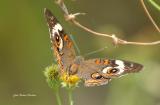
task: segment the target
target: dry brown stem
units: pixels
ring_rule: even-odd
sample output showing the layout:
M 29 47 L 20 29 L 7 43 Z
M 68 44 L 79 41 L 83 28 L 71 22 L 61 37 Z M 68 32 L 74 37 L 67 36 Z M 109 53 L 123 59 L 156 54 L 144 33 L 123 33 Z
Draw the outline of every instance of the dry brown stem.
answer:
M 64 13 L 65 18 L 66 20 L 71 22 L 77 26 L 77 27 L 82 28 L 82 29 L 95 35 L 107 37 L 112 39 L 114 44 L 117 45 L 119 44 L 128 45 L 126 44 L 130 45 L 128 44 L 133 45 L 155 45 L 160 44 L 160 39 L 159 41 L 149 42 L 145 42 L 147 43 L 143 42 L 132 42 L 124 40 L 119 38 L 115 35 L 114 34 L 110 35 L 109 34 L 101 33 L 94 31 L 87 27 L 81 24 L 76 20 L 76 16 L 80 15 L 84 15 L 84 13 L 79 13 L 71 14 L 69 13 L 67 8 L 66 5 L 65 5 L 63 0 L 57 0 L 56 2 L 62 10 Z M 141 3 L 144 9 L 144 10 L 147 14 L 147 15 L 152 22 L 153 25 L 155 26 L 159 33 L 160 33 L 160 31 L 158 27 L 149 13 L 145 5 L 143 0 L 141 0 Z

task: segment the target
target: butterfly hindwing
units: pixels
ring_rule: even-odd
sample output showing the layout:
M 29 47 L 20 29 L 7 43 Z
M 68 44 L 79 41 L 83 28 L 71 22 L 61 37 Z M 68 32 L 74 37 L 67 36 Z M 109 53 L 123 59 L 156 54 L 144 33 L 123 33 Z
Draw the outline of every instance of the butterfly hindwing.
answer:
M 63 28 L 59 22 L 57 21 L 56 17 L 52 14 L 50 10 L 46 9 L 45 8 L 44 15 L 45 13 L 45 18 L 46 18 L 49 29 L 51 41 L 54 54 L 56 57 L 58 64 L 59 66 L 60 64 L 61 73 L 64 73 L 68 66 L 73 63 L 74 60 L 76 55 L 75 54 L 74 47 L 73 49 L 73 44 L 69 36 L 64 32 Z

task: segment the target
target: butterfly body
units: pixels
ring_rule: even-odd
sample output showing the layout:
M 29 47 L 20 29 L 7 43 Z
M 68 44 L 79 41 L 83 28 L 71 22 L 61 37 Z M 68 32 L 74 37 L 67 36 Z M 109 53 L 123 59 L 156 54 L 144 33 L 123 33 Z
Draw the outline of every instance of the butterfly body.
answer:
M 84 80 L 85 87 L 86 86 L 97 86 L 107 84 L 112 78 L 119 77 L 126 74 L 140 71 L 143 67 L 141 64 L 136 63 L 128 61 L 120 60 L 115 60 L 104 58 L 97 58 L 85 60 L 84 57 L 80 56 L 76 56 L 76 55 L 72 41 L 70 37 L 64 32 L 63 28 L 52 13 L 47 9 L 45 9 L 45 18 L 46 18 L 49 29 L 50 35 L 53 51 L 60 69 L 60 74 L 66 73 L 69 75 L 76 75 L 80 78 Z

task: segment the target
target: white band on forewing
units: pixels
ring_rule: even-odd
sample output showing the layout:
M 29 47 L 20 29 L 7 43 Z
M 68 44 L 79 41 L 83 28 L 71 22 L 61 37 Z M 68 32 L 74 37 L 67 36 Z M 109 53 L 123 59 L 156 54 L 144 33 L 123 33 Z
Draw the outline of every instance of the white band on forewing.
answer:
M 63 30 L 62 26 L 58 23 L 56 24 L 55 25 L 52 29 L 52 36 L 53 38 L 56 32 L 59 36 L 59 31 L 62 31 Z
M 119 65 L 118 66 L 114 68 L 118 68 L 119 70 L 118 74 L 120 74 L 124 72 L 124 70 L 125 66 L 123 61 L 121 60 L 115 60 L 115 64 Z
M 63 41 L 60 35 L 59 31 L 62 31 L 63 30 L 62 26 L 58 23 L 56 24 L 55 25 L 52 29 L 50 38 L 51 37 L 52 38 L 53 37 L 54 39 L 55 34 L 58 34 L 60 39 L 59 51 L 60 50 L 62 50 L 63 46 Z

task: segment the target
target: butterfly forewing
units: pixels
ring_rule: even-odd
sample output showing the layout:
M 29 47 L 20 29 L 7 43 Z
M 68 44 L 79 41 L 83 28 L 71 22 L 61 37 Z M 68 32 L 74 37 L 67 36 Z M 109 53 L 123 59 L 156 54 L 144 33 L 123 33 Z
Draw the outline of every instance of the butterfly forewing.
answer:
M 122 60 L 115 60 L 105 59 L 101 59 L 97 58 L 99 59 L 91 59 L 82 61 L 79 65 L 79 66 L 78 70 L 77 75 L 85 80 L 85 85 L 88 86 L 102 85 L 106 84 L 113 78 L 122 76 L 126 74 L 131 73 L 139 72 L 144 67 L 140 64 L 131 62 Z
M 53 50 L 54 54 L 55 55 L 59 66 L 60 66 L 61 70 L 61 71 L 59 72 L 64 73 L 69 65 L 72 64 L 75 58 L 75 52 L 73 46 L 73 44 L 70 38 L 65 32 L 63 28 L 59 22 L 57 21 L 56 17 L 52 14 L 50 10 L 46 9 L 44 10 L 45 18 L 46 18 L 49 29 L 50 36 Z

